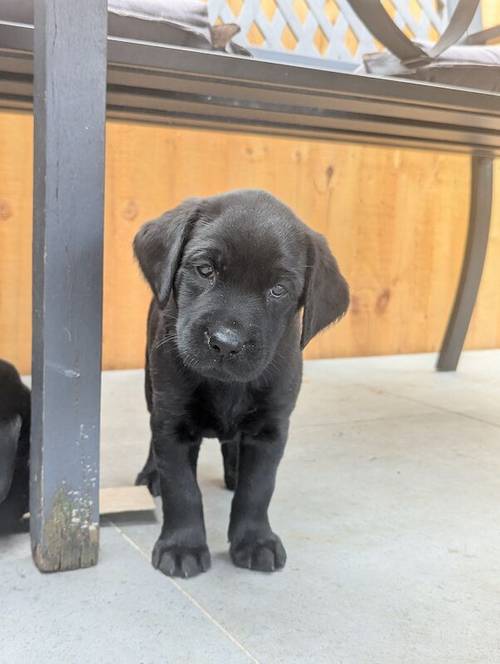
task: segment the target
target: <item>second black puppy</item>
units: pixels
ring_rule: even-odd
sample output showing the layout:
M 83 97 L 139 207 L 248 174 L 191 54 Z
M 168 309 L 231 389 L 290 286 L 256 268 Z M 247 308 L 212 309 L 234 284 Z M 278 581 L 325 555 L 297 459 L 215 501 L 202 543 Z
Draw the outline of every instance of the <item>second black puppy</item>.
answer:
M 225 451 L 226 480 L 236 485 L 229 525 L 230 554 L 235 565 L 256 570 L 271 571 L 284 567 L 287 555 L 279 537 L 271 529 L 267 512 L 275 484 L 276 472 L 286 444 L 290 415 L 294 407 L 301 382 L 302 364 L 301 350 L 314 335 L 344 314 L 349 304 L 348 287 L 324 238 L 304 225 L 287 207 L 265 191 L 241 190 L 214 197 L 189 199 L 170 212 L 142 227 L 135 239 L 135 254 L 155 296 L 149 312 L 146 363 L 146 398 L 151 417 L 152 440 L 149 458 L 138 480 L 161 492 L 164 516 L 163 528 L 153 551 L 153 565 L 167 575 L 189 577 L 207 570 L 210 564 L 200 492 L 196 478 L 197 458 L 202 437 L 218 437 Z
M 0 534 L 11 532 L 24 528 L 20 518 L 29 510 L 29 449 L 30 427 L 30 391 L 22 382 L 16 368 L 4 360 L 0 360 Z

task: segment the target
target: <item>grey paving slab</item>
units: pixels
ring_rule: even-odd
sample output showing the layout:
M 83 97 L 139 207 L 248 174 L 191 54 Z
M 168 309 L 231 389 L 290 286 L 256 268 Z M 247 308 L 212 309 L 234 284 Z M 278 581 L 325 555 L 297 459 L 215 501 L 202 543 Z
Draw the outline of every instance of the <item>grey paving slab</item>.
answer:
M 308 366 L 305 370 L 314 372 L 313 384 L 317 387 L 322 382 L 332 380 L 331 373 L 336 372 L 335 385 L 340 376 L 372 391 L 383 392 L 387 395 L 410 401 L 423 407 L 443 409 L 477 418 L 500 426 L 500 352 L 496 350 L 476 351 L 464 353 L 457 372 L 433 372 L 436 356 L 428 354 L 420 355 L 365 358 L 361 359 L 327 360 L 315 362 L 312 367 Z
M 31 565 L 27 536 L 0 541 L 0 580 L 2 611 L 0 662 L 52 663 L 109 662 L 229 662 L 348 664 L 497 664 L 500 659 L 500 460 L 500 351 L 465 352 L 457 374 L 435 374 L 433 355 L 333 360 L 306 363 L 302 390 L 271 511 L 272 522 L 287 546 L 289 561 L 284 571 L 271 576 L 233 568 L 227 553 L 226 532 L 231 496 L 222 486 L 222 466 L 217 441 L 205 441 L 200 458 L 200 474 L 213 567 L 207 575 L 174 584 L 149 566 L 150 550 L 160 530 L 160 512 L 149 517 L 118 517 L 102 530 L 101 564 L 93 570 L 43 577 Z M 113 372 L 103 376 L 103 422 L 102 477 L 105 487 L 131 483 L 147 452 L 148 420 L 143 400 L 142 372 Z M 30 632 L 19 628 L 30 623 Z
M 7 664 L 134 664 L 183 663 L 238 664 L 253 661 L 223 631 L 169 581 L 158 583 L 158 576 L 141 553 L 134 548 L 113 528 L 103 528 L 101 532 L 102 542 L 99 566 L 90 569 L 58 574 L 43 575 L 36 570 L 31 561 L 29 538 L 25 535 L 2 540 L 0 544 L 0 584 L 2 601 L 0 662 Z
M 214 561 L 210 573 L 181 584 L 261 662 L 378 663 L 383 664 L 456 662 L 462 664 L 498 662 L 500 650 L 500 530 L 500 438 L 495 427 L 445 412 L 409 417 L 303 428 L 293 431 L 281 472 L 272 511 L 272 523 L 287 545 L 289 560 L 284 572 L 267 576 L 233 568 L 228 558 L 225 533 L 231 495 L 221 488 L 219 452 L 215 444 L 208 440 L 201 455 L 200 470 L 209 539 Z M 158 526 L 124 526 L 124 531 L 148 553 L 158 533 Z

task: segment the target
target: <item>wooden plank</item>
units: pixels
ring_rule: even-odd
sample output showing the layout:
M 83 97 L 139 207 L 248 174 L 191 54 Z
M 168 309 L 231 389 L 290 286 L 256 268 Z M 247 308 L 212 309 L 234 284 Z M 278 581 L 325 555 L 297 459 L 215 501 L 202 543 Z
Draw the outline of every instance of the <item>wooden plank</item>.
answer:
M 437 349 L 443 333 L 458 277 L 467 221 L 469 171 L 467 158 L 316 142 L 155 127 L 110 124 L 109 133 L 108 172 L 106 267 L 106 302 L 112 302 L 114 297 L 127 298 L 122 307 L 105 307 L 105 341 L 111 354 L 115 343 L 121 344 L 120 355 L 112 356 L 111 366 L 142 366 L 144 327 L 135 325 L 135 313 L 143 321 L 147 299 L 145 287 L 137 277 L 129 251 L 131 237 L 144 219 L 154 216 L 186 196 L 211 194 L 235 187 L 265 187 L 290 204 L 307 223 L 327 236 L 352 286 L 355 301 L 349 316 L 337 327 L 320 336 L 307 350 L 306 357 L 344 356 Z M 129 207 L 137 217 L 128 222 L 118 213 Z M 111 333 L 109 325 L 119 330 L 128 329 L 128 340 Z M 124 295 L 111 293 L 119 286 Z
M 264 187 L 284 199 L 314 228 L 326 234 L 351 283 L 353 298 L 351 311 L 341 324 L 320 336 L 307 350 L 306 357 L 354 356 L 437 350 L 443 335 L 458 280 L 466 233 L 470 178 L 468 157 L 290 139 L 116 123 L 108 123 L 106 188 L 104 333 L 103 368 L 131 368 L 143 366 L 145 319 L 150 294 L 132 258 L 131 241 L 139 225 L 192 194 L 210 194 L 234 187 Z M 30 171 L 31 121 L 28 116 L 0 113 L 0 200 L 10 216 L 0 221 L 0 243 L 9 249 L 0 265 L 0 356 L 13 359 L 23 372 L 29 372 L 29 305 L 31 217 L 29 199 L 31 187 Z M 488 252 L 481 288 L 466 342 L 467 349 L 500 347 L 500 159 L 495 165 L 496 192 Z
M 100 514 L 105 515 L 130 512 L 155 511 L 155 503 L 146 486 L 127 486 L 125 487 L 116 487 L 102 488 L 99 494 Z
M 31 267 L 32 225 L 33 137 L 33 121 L 30 115 L 0 114 L 0 245 L 2 256 L 0 263 L 0 357 L 7 358 L 23 373 L 31 373 L 31 291 L 32 271 Z
M 482 19 L 483 27 L 484 29 L 495 26 L 500 24 L 500 3 L 496 0 L 482 0 L 481 5 Z

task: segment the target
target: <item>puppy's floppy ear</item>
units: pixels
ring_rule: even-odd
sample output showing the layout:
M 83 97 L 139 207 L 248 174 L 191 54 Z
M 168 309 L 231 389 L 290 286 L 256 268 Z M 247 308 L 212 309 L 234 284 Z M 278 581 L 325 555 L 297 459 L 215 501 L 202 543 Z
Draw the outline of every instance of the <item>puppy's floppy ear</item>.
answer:
M 134 238 L 134 251 L 142 271 L 150 286 L 160 306 L 164 306 L 168 301 L 177 271 L 181 261 L 184 247 L 189 237 L 190 232 L 198 213 L 200 199 L 194 198 L 185 201 L 172 210 L 167 212 L 159 218 L 144 224 Z
M 10 490 L 14 473 L 16 462 L 16 457 L 22 422 L 20 415 L 16 415 L 9 419 L 0 421 L 0 504 L 5 500 Z
M 324 237 L 308 228 L 307 239 L 308 243 L 306 275 L 302 303 L 304 308 L 301 343 L 301 348 L 305 347 L 313 337 L 323 329 L 343 316 L 347 310 L 349 303 L 349 289 L 346 281 L 340 272 L 336 261 L 332 254 Z

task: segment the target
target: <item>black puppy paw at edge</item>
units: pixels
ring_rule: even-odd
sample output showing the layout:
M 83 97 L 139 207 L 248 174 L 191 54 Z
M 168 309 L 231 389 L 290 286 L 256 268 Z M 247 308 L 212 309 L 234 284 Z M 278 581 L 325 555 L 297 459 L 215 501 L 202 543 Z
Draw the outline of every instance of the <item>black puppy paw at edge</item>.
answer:
M 284 547 L 279 537 L 272 532 L 268 537 L 261 537 L 249 535 L 238 541 L 231 544 L 230 553 L 231 558 L 235 566 L 256 571 L 267 572 L 272 572 L 280 570 L 285 566 L 287 555 Z
M 209 550 L 206 546 L 193 547 L 174 545 L 169 544 L 160 538 L 155 544 L 152 555 L 152 561 L 153 567 L 169 577 L 191 578 L 207 571 L 211 565 L 211 558 Z

